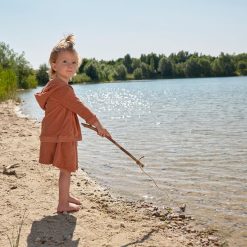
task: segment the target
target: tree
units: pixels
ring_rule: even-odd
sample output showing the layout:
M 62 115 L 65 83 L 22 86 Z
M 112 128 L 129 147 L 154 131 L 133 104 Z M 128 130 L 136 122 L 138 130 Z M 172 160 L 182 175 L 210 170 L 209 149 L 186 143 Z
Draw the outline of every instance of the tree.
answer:
M 143 54 L 141 54 L 140 61 L 143 63 L 147 63 L 147 55 Z
M 227 54 L 221 53 L 219 57 L 215 59 L 212 65 L 212 69 L 215 76 L 234 76 L 235 74 L 235 67 L 233 62 L 231 56 Z
M 162 77 L 172 77 L 173 73 L 173 68 L 172 64 L 166 57 L 162 57 L 159 62 L 158 70 L 160 73 Z
M 86 65 L 89 61 L 90 60 L 85 58 L 83 59 L 82 60 L 82 61 L 78 69 L 78 73 L 83 73 L 84 71 L 84 69 Z
M 202 74 L 202 67 L 201 67 L 197 58 L 192 57 L 184 64 L 186 64 L 185 67 L 185 73 L 186 77 L 200 77 Z
M 118 65 L 115 70 L 115 72 L 113 76 L 114 79 L 117 80 L 125 80 L 127 75 L 127 71 L 126 67 L 122 64 L 123 65 Z
M 240 60 L 242 61 L 239 61 L 237 65 L 237 69 L 240 75 L 247 75 L 247 61 L 246 61 Z
M 177 63 L 179 64 L 175 64 L 173 68 L 173 74 L 175 78 L 184 78 L 185 76 L 185 68 L 186 64 L 184 63 Z
M 91 61 L 92 62 L 87 63 L 84 69 L 87 76 L 88 76 L 94 81 L 98 81 L 99 79 L 99 72 L 97 66 L 95 62 Z
M 200 67 L 201 67 L 201 76 L 204 77 L 210 77 L 212 75 L 212 71 L 210 61 L 208 58 L 200 58 L 198 62 Z
M 133 73 L 134 77 L 134 79 L 141 80 L 139 79 L 143 79 L 142 69 L 140 68 L 136 68 Z
M 159 59 L 160 60 L 158 56 L 154 53 L 150 53 L 149 55 L 148 53 L 146 60 L 147 60 L 147 64 L 149 64 L 151 69 L 155 72 L 157 72 L 159 63 Z
M 140 68 L 141 67 L 141 63 L 140 59 L 136 58 L 133 58 L 132 61 L 132 67 L 134 71 L 136 68 Z
M 175 57 L 176 63 L 181 63 L 185 62 L 189 59 L 190 55 L 187 51 L 179 51 Z
M 149 65 L 143 62 L 141 63 L 141 67 L 143 79 L 149 79 L 151 74 L 150 67 Z
M 126 68 L 128 73 L 132 73 L 133 72 L 132 65 L 132 60 L 129 54 L 128 54 L 126 55 L 125 56 L 123 62 L 123 64 Z
M 36 73 L 36 77 L 38 82 L 38 85 L 45 85 L 49 80 L 48 70 L 49 70 L 48 66 L 45 64 L 43 64 L 39 66 L 39 68 Z
M 9 45 L 5 44 L 4 42 L 0 42 L 0 64 L 2 68 L 2 69 L 13 68 L 13 67 L 15 63 L 15 57 L 18 55 L 11 49 L 10 49 Z

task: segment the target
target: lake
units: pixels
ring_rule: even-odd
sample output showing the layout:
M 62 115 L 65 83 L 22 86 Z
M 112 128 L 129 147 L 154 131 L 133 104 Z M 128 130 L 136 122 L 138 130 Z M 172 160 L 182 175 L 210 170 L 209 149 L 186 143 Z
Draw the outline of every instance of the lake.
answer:
M 107 129 L 111 132 L 113 138 L 134 155 L 138 158 L 145 156 L 142 161 L 145 165 L 145 169 L 156 181 L 162 191 L 157 190 L 149 178 L 145 176 L 134 162 L 106 139 L 98 137 L 92 130 L 82 128 L 83 140 L 79 145 L 79 166 L 89 173 L 99 183 L 109 188 L 113 195 L 121 196 L 131 200 L 141 199 L 154 202 L 159 205 L 172 206 L 177 203 L 186 203 L 188 213 L 193 215 L 203 223 L 223 230 L 229 240 L 230 246 L 245 246 L 247 237 L 246 230 L 247 222 L 247 77 L 231 77 L 227 78 L 182 79 L 137 81 L 83 85 L 73 85 L 74 90 L 84 103 L 93 110 Z M 21 111 L 30 117 L 41 120 L 43 115 L 32 94 L 42 89 L 38 89 L 21 92 L 20 96 L 23 101 Z

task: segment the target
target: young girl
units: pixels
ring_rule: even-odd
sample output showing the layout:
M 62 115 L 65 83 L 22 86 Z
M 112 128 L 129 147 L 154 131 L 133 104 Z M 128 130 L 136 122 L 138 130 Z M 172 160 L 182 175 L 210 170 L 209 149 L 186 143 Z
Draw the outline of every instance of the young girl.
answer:
M 72 88 L 68 83 L 79 67 L 79 58 L 78 54 L 74 48 L 74 35 L 69 35 L 60 41 L 52 50 L 49 61 L 51 67 L 50 72 L 51 79 L 46 85 L 40 93 L 34 94 L 41 108 L 45 111 L 45 115 L 42 121 L 40 140 L 41 141 L 39 162 L 43 164 L 51 164 L 60 169 L 59 182 L 59 200 L 57 208 L 57 212 L 67 212 L 78 211 L 81 204 L 79 200 L 70 195 L 70 180 L 71 172 L 75 172 L 78 168 L 77 146 L 77 142 L 82 139 L 79 121 L 77 115 L 84 119 L 88 123 L 96 127 L 99 135 L 103 137 L 110 135 L 97 118 L 76 96 Z

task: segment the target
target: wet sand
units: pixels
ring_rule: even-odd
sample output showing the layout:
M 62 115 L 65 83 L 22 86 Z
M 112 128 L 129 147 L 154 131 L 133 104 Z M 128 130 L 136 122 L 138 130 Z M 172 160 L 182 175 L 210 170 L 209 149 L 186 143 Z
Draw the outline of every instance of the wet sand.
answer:
M 9 101 L 0 104 L 0 185 L 1 189 L 0 218 L 0 246 L 11 246 L 7 237 L 15 239 L 17 235 L 17 230 L 24 216 L 20 237 L 20 246 L 65 246 L 72 247 L 81 246 L 85 247 L 102 246 L 108 247 L 113 246 L 167 246 L 171 247 L 180 246 L 228 246 L 219 232 L 199 224 L 190 216 L 178 209 L 172 209 L 164 207 L 158 208 L 153 204 L 141 201 L 135 202 L 125 201 L 120 198 L 113 197 L 106 189 L 101 187 L 82 170 L 72 175 L 71 192 L 82 201 L 81 211 L 71 214 L 57 214 L 56 209 L 58 197 L 57 189 L 58 177 L 58 171 L 55 167 L 38 165 L 39 139 L 38 140 L 40 124 L 29 119 L 18 117 L 15 112 L 16 103 Z

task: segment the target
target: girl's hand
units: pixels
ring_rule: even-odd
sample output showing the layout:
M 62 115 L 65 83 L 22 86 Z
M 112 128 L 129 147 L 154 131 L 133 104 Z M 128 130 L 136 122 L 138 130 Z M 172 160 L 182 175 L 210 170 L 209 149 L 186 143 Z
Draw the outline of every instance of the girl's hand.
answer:
M 101 127 L 97 128 L 97 130 L 98 135 L 99 135 L 103 137 L 110 137 L 111 139 L 111 137 L 110 133 L 104 128 Z
M 94 124 L 97 130 L 98 135 L 102 136 L 103 137 L 110 137 L 111 139 L 111 136 L 109 132 L 103 127 L 99 121 L 98 121 Z

